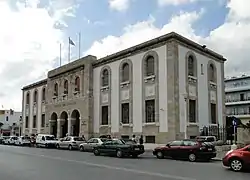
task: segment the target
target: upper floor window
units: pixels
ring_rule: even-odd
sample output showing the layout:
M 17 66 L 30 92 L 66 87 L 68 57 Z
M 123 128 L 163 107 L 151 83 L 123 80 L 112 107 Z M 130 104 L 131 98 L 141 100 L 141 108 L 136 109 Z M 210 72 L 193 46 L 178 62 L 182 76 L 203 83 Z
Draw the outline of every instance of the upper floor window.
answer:
M 209 81 L 214 82 L 216 81 L 215 72 L 215 68 L 213 64 L 210 64 L 209 67 L 208 71 Z
M 146 74 L 145 72 L 146 76 L 150 76 L 155 75 L 155 69 L 154 65 L 155 67 L 154 61 L 155 63 L 155 60 L 153 56 L 148 56 L 145 63 L 145 66 L 146 70 L 145 68 Z
M 37 102 L 38 98 L 37 90 L 35 90 L 34 95 L 34 100 L 33 100 L 35 104 Z
M 75 79 L 75 91 L 80 91 L 80 79 L 81 78 L 77 77 Z
M 68 94 L 68 80 L 65 80 L 64 83 L 64 94 Z
M 193 56 L 189 56 L 188 59 L 188 76 L 195 76 L 195 64 L 194 57 Z
M 128 63 L 124 63 L 122 66 L 122 82 L 124 82 L 129 81 L 129 64 Z
M 102 73 L 102 84 L 103 88 L 104 86 L 108 86 L 109 84 L 109 73 L 107 69 L 104 69 Z
M 28 105 L 30 102 L 30 96 L 29 91 L 26 96 L 26 104 Z
M 54 96 L 58 96 L 58 84 L 56 82 L 54 85 Z
M 45 101 L 46 97 L 46 90 L 47 89 L 43 88 L 42 93 L 42 101 Z

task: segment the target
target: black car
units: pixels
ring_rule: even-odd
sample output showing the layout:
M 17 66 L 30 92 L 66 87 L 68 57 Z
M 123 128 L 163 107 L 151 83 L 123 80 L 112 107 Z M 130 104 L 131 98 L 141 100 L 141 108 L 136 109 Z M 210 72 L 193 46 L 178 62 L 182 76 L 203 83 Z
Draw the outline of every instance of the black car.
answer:
M 103 154 L 108 155 L 114 155 L 120 158 L 126 156 L 131 156 L 135 158 L 144 153 L 145 152 L 144 147 L 145 146 L 131 143 L 126 143 L 124 140 L 120 139 L 112 139 L 114 140 L 109 140 L 98 146 L 94 147 L 94 151 L 93 151 L 96 156 Z

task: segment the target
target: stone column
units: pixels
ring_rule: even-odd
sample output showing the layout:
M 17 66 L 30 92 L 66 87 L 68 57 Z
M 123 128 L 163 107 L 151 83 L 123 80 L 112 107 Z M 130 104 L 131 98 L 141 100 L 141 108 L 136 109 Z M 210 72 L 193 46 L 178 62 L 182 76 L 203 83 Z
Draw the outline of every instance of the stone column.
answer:
M 61 126 L 62 122 L 61 124 L 61 119 L 57 119 L 57 138 L 60 138 L 61 136 Z
M 68 118 L 68 132 L 67 132 L 69 136 L 71 136 L 73 132 L 72 131 L 72 119 L 70 118 Z

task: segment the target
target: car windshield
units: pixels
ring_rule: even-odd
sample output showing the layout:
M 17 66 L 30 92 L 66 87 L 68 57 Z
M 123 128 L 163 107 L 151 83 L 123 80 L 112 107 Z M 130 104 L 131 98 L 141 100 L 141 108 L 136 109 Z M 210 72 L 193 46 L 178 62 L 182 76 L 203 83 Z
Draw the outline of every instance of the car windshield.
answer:
M 103 142 L 106 142 L 107 140 L 107 138 L 101 138 L 99 139 Z
M 46 138 L 46 140 L 55 140 L 55 137 L 53 136 L 45 136 Z
M 121 140 L 123 141 L 127 144 L 136 144 L 136 142 L 132 140 Z
M 123 140 L 121 139 L 119 140 L 114 140 L 113 142 L 117 144 L 125 144 L 127 143 Z
M 17 140 L 19 138 L 15 137 L 12 137 L 12 139 Z
M 86 141 L 81 137 L 74 137 L 74 139 L 73 137 L 74 141 Z
M 30 137 L 22 137 L 22 140 L 30 140 Z

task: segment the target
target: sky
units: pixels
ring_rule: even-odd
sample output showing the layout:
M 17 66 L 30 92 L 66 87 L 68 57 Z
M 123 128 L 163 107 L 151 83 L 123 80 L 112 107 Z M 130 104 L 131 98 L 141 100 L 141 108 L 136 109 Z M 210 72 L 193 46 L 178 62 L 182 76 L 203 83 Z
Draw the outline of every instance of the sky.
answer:
M 225 76 L 238 76 L 244 74 L 250 74 L 250 66 L 245 66 L 249 63 L 250 41 L 250 4 L 249 0 L 25 0 L 0 0 L 0 83 L 0 108 L 9 109 L 11 108 L 17 111 L 21 111 L 22 97 L 22 93 L 21 88 L 24 86 L 46 77 L 48 71 L 60 66 L 60 44 L 62 44 L 61 60 L 62 65 L 68 63 L 68 37 L 70 37 L 76 46 L 71 48 L 71 61 L 77 59 L 79 55 L 83 56 L 91 54 L 99 58 L 121 50 L 161 35 L 174 31 L 201 44 L 206 44 L 208 48 L 213 50 L 223 55 L 227 60 L 225 67 Z M 81 35 L 79 39 L 79 32 Z

